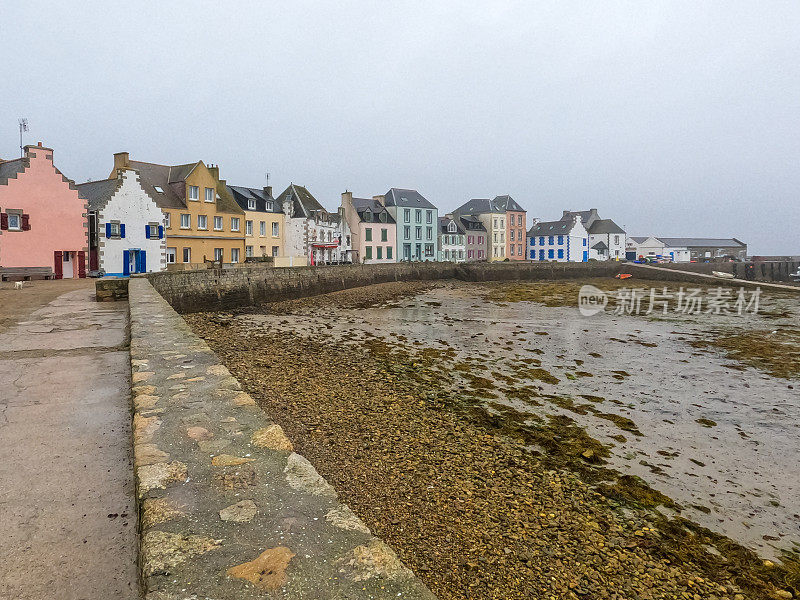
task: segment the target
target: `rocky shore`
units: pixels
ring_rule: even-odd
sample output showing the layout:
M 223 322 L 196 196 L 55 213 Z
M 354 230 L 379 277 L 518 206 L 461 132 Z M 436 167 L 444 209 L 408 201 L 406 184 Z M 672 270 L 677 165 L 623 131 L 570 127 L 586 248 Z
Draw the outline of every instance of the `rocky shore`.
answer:
M 324 330 L 298 333 L 252 327 L 247 313 L 262 312 L 274 315 L 312 314 L 343 308 L 365 309 L 422 291 L 433 284 L 386 284 L 232 313 L 195 314 L 185 319 L 206 340 L 267 414 L 284 428 L 300 453 L 306 456 L 377 536 L 389 543 L 440 599 L 614 598 L 697 599 L 792 598 L 800 589 L 799 569 L 789 559 L 782 565 L 763 560 L 734 542 L 683 519 L 667 497 L 602 466 L 605 449 L 566 416 L 535 422 L 511 411 L 487 412 L 473 394 L 451 388 L 438 350 L 389 343 L 377 336 L 347 347 Z

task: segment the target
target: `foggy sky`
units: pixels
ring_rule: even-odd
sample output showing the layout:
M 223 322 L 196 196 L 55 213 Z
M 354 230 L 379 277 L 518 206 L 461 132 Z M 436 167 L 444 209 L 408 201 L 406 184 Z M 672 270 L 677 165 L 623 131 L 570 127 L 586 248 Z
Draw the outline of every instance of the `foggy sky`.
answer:
M 43 142 L 54 149 L 57 167 L 76 182 L 109 177 L 113 152 L 128 151 L 133 159 L 174 165 L 198 160 L 218 164 L 228 184 L 263 187 L 267 171 L 276 194 L 292 181 L 306 186 L 329 209 L 337 207 L 343 190 L 367 197 L 398 187 L 416 188 L 444 212 L 472 198 L 510 193 L 533 217 L 554 221 L 564 209 L 596 208 L 634 235 L 736 237 L 748 243 L 751 254 L 800 254 L 800 5 L 796 2 L 528 2 L 153 2 L 149 9 L 132 2 L 2 2 L 0 9 L 0 157 L 18 157 L 18 116 L 30 119 L 27 143 Z

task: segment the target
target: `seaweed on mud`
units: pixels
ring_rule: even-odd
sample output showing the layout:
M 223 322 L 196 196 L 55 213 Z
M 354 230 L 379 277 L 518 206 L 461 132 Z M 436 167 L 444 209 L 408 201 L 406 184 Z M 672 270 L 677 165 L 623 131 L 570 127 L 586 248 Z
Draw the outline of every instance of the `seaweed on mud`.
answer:
M 704 427 L 709 428 L 711 428 L 717 426 L 717 424 L 715 421 L 702 417 L 704 418 L 700 418 L 696 419 L 696 422 Z
M 724 350 L 728 358 L 754 367 L 775 377 L 787 379 L 800 377 L 800 329 L 784 328 L 777 330 L 755 330 L 726 333 L 719 332 L 714 336 L 708 339 L 689 342 L 693 347 L 703 349 L 714 347 Z
M 603 419 L 608 420 L 612 422 L 624 431 L 627 431 L 637 436 L 641 436 L 643 435 L 634 422 L 630 419 L 614 413 L 597 413 L 596 416 Z
M 636 476 L 630 475 L 620 475 L 611 483 L 601 482 L 597 487 L 600 492 L 612 499 L 650 508 L 661 505 L 672 508 L 678 508 L 674 501 L 665 495 L 652 488 L 643 480 Z

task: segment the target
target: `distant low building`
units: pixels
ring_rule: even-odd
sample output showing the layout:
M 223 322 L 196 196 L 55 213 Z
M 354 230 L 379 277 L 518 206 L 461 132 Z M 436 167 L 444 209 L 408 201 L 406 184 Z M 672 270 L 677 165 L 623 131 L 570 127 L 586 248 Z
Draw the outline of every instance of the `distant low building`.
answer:
M 626 253 L 627 259 L 638 260 L 650 258 L 670 260 L 674 262 L 708 262 L 728 259 L 744 261 L 747 256 L 747 245 L 734 238 L 723 239 L 713 238 L 672 238 L 651 236 L 647 237 L 630 236 L 627 240 Z

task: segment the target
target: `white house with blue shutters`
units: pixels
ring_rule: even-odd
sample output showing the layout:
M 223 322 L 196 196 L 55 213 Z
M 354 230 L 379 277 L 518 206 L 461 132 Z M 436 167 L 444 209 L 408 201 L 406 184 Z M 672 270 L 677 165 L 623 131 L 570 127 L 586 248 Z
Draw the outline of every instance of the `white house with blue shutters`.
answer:
M 84 183 L 77 186 L 81 197 L 86 199 L 89 207 L 90 271 L 111 276 L 128 276 L 132 274 L 160 271 L 166 269 L 166 242 L 164 234 L 164 215 L 154 200 L 141 185 L 138 172 L 131 170 L 121 170 L 115 178 Z
M 527 235 L 527 259 L 535 261 L 578 262 L 585 262 L 590 258 L 589 251 L 589 234 L 578 217 L 577 217 L 572 219 L 547 222 L 541 222 L 535 219 Z

